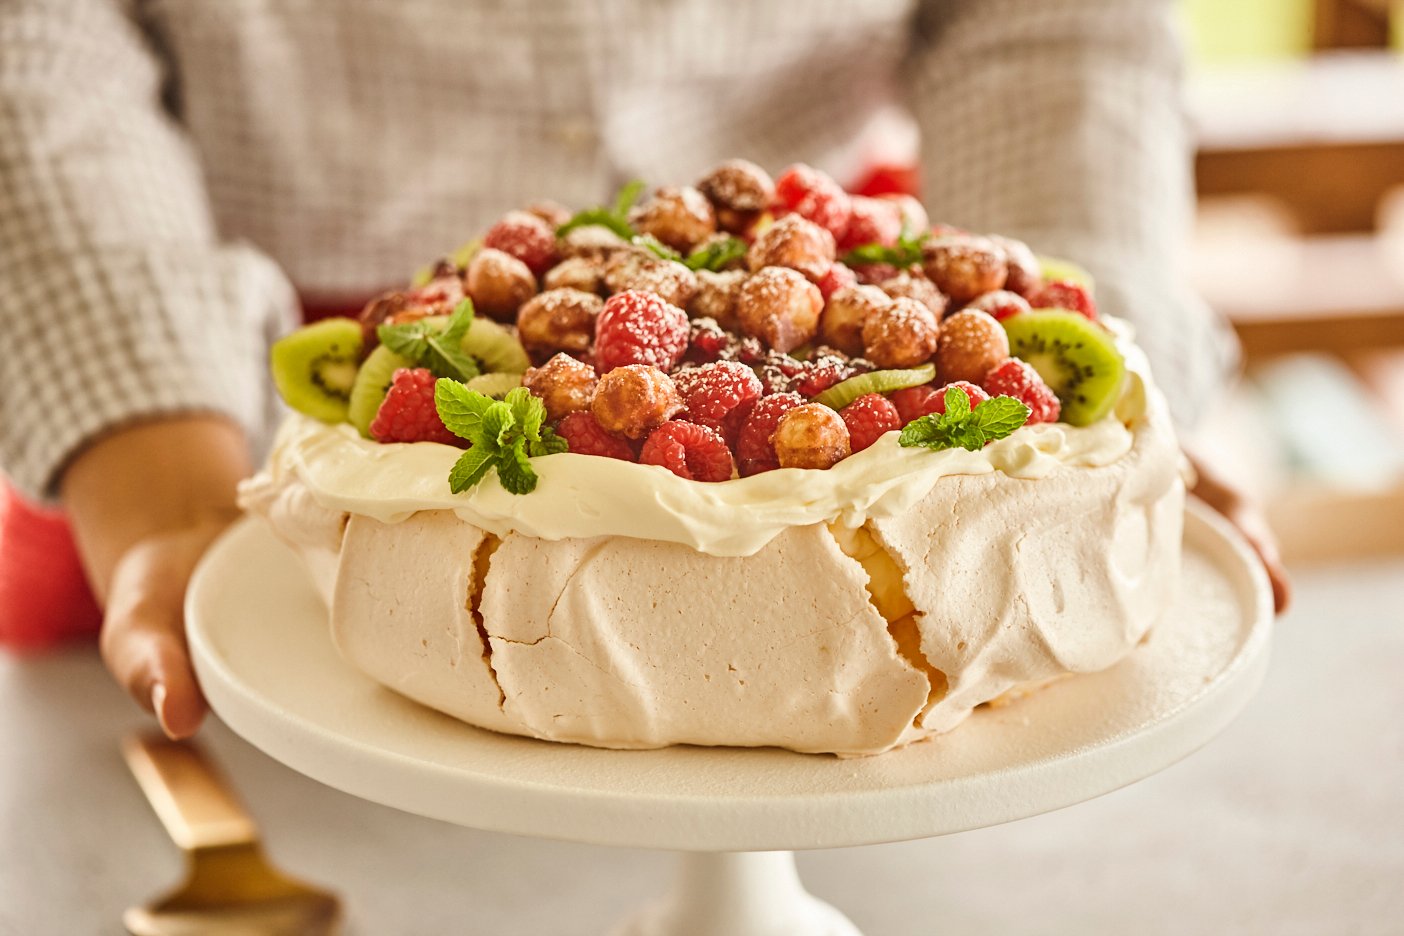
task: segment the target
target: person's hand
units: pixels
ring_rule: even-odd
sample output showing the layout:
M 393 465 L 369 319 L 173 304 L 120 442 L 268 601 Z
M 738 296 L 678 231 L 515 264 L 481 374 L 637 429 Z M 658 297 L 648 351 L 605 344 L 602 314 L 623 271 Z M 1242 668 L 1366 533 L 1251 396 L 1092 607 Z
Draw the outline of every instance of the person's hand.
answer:
M 242 431 L 218 417 L 184 417 L 139 425 L 106 436 L 81 453 L 64 474 L 61 491 L 89 577 L 104 608 L 101 646 L 103 658 L 116 680 L 145 708 L 154 713 L 167 735 L 178 739 L 195 734 L 207 709 L 188 658 L 182 612 L 187 582 L 204 550 L 237 516 L 235 484 L 248 473 L 249 459 Z
M 1202 457 L 1187 453 L 1195 472 L 1196 481 L 1190 492 L 1222 515 L 1238 529 L 1263 562 L 1272 587 L 1276 613 L 1282 614 L 1290 604 L 1291 584 L 1281 560 L 1275 537 L 1258 502 L 1226 480 Z

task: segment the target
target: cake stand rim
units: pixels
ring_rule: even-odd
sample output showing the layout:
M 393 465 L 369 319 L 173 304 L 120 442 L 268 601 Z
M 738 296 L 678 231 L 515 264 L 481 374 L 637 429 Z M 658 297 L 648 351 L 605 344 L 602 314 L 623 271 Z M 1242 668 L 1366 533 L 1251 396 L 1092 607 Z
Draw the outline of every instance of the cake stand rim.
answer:
M 705 851 L 778 850 L 842 847 L 924 838 L 999 824 L 1069 806 L 1113 791 L 1166 768 L 1205 744 L 1236 716 L 1261 683 L 1267 667 L 1273 601 L 1266 574 L 1242 536 L 1211 509 L 1192 498 L 1186 501 L 1186 548 L 1219 554 L 1224 563 L 1215 567 L 1253 597 L 1244 603 L 1238 652 L 1193 695 L 1138 728 L 1011 769 L 863 792 L 824 790 L 739 801 L 714 792 L 643 794 L 570 788 L 560 783 L 523 781 L 426 762 L 330 730 L 280 706 L 248 685 L 216 648 L 216 616 L 203 614 L 202 600 L 211 587 L 258 538 L 273 536 L 257 518 L 245 517 L 215 542 L 193 575 L 186 599 L 187 634 L 196 670 L 212 709 L 235 733 L 289 767 L 337 790 L 412 813 L 485 830 L 608 845 Z M 526 739 L 513 740 L 554 750 L 567 760 L 578 746 Z M 674 750 L 604 752 L 622 757 L 663 756 Z M 815 758 L 840 763 L 827 756 L 777 752 L 803 763 Z M 465 725 L 465 749 L 476 734 L 497 735 Z M 739 749 L 691 749 L 724 755 Z M 447 718 L 424 708 L 426 718 Z

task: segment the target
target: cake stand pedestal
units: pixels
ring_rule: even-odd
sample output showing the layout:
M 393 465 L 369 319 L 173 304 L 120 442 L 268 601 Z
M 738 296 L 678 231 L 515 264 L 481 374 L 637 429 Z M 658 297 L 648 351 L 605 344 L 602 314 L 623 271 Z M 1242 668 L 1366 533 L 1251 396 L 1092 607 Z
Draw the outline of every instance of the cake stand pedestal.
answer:
M 1025 701 L 978 710 L 958 731 L 875 758 L 843 759 L 775 750 L 679 747 L 653 751 L 611 751 L 507 736 L 473 728 L 386 691 L 339 659 L 330 639 L 325 610 L 299 560 L 259 521 L 244 520 L 216 543 L 197 571 L 187 595 L 188 638 L 199 679 L 214 710 L 235 732 L 295 770 L 348 793 L 413 813 L 486 830 L 591 843 L 682 851 L 679 877 L 670 896 L 621 925 L 616 936 L 853 936 L 859 931 L 838 911 L 804 892 L 790 850 L 841 847 L 943 835 L 1024 818 L 1104 794 L 1165 768 L 1212 738 L 1240 711 L 1260 683 L 1267 666 L 1272 594 L 1260 566 L 1235 532 L 1205 508 L 1192 503 L 1186 512 L 1185 567 L 1181 591 L 1165 619 L 1131 655 L 1110 670 L 1055 682 Z

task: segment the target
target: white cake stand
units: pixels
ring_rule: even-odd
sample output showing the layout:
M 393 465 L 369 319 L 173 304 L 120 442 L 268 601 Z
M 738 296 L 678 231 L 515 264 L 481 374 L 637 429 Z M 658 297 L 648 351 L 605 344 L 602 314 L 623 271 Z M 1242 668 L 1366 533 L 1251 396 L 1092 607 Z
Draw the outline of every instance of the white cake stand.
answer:
M 624 753 L 544 742 L 481 731 L 396 696 L 342 662 L 330 640 L 324 608 L 297 558 L 258 521 L 243 521 L 215 545 L 195 575 L 187 597 L 189 641 L 202 685 L 215 711 L 234 731 L 288 766 L 337 789 L 402 810 L 480 829 L 590 843 L 681 850 L 681 873 L 672 895 L 621 925 L 619 936 L 853 936 L 859 932 L 841 913 L 804 891 L 789 850 L 850 846 L 948 834 L 1027 817 L 1101 795 L 1161 770 L 1211 739 L 1240 711 L 1262 679 L 1267 663 L 1272 596 L 1261 568 L 1235 533 L 1205 508 L 1192 504 L 1186 515 L 1186 567 L 1180 597 L 1166 620 L 1130 657 L 1109 671 L 1056 682 L 1021 703 L 981 710 L 954 733 L 879 757 L 849 760 L 766 749 L 676 748 Z

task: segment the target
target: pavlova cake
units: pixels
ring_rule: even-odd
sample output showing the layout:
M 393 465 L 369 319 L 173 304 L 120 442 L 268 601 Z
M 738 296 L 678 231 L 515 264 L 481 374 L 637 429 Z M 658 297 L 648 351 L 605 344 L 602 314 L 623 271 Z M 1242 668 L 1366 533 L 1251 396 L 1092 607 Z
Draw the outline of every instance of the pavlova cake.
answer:
M 1097 314 L 1091 281 L 1076 266 L 1039 260 L 1023 242 L 932 225 L 915 199 L 850 197 L 826 175 L 799 164 L 776 178 L 739 159 L 719 166 L 692 186 L 624 190 L 615 203 L 573 214 L 551 203 L 507 213 L 483 237 L 350 319 L 324 320 L 282 339 L 272 351 L 273 377 L 291 409 L 265 470 L 243 486 L 241 500 L 304 557 L 328 605 L 334 641 L 348 662 L 391 690 L 479 727 L 549 740 L 628 749 L 680 744 L 766 746 L 850 755 L 879 753 L 954 728 L 979 705 L 1006 701 L 1061 676 L 1104 669 L 1129 654 L 1170 604 L 1178 580 L 1184 491 L 1178 449 L 1164 403 L 1124 325 Z

